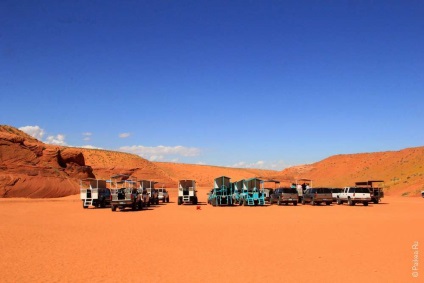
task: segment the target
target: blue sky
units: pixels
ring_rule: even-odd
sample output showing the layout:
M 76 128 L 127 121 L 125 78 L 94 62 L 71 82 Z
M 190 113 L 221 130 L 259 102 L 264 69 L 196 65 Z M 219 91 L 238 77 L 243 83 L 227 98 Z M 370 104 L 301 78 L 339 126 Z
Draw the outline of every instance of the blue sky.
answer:
M 0 6 L 0 123 L 18 127 L 46 142 L 72 146 L 87 146 L 135 153 L 151 160 L 230 166 L 282 169 L 288 166 L 315 162 L 335 154 L 396 150 L 424 145 L 423 123 L 424 119 L 424 1 L 417 1 L 124 1 L 15 1 L 1 0 Z

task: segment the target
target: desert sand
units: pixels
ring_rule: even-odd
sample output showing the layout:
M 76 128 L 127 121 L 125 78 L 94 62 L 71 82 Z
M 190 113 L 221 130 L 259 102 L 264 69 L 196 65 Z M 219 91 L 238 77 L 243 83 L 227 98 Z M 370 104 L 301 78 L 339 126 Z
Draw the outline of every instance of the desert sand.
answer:
M 109 209 L 83 209 L 78 194 L 62 198 L 40 199 L 28 199 L 24 198 L 0 199 L 0 266 L 2 282 L 242 282 L 423 282 L 424 272 L 424 227 L 424 199 L 389 196 L 384 198 L 382 204 L 371 204 L 367 207 L 360 205 L 303 206 L 227 207 L 213 207 L 206 204 L 206 193 L 209 188 L 199 188 L 200 209 L 192 205 L 177 206 L 175 192 L 171 196 L 171 203 L 161 204 L 142 211 L 113 212 Z M 418 279 L 412 276 L 414 253 L 412 247 L 417 241 L 420 261 Z

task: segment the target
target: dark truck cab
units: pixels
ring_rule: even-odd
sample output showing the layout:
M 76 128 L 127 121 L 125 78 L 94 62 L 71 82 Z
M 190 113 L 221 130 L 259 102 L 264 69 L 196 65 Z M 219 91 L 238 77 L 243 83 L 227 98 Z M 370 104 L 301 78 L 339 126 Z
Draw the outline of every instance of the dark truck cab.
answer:
M 333 199 L 331 190 L 328 188 L 308 188 L 303 195 L 302 202 L 302 204 L 310 203 L 312 205 L 324 203 L 326 203 L 326 205 L 331 205 Z
M 283 204 L 287 205 L 291 203 L 296 206 L 298 202 L 298 193 L 296 189 L 294 188 L 278 188 L 270 195 L 270 199 L 269 200 L 270 204 L 277 203 L 277 205 Z

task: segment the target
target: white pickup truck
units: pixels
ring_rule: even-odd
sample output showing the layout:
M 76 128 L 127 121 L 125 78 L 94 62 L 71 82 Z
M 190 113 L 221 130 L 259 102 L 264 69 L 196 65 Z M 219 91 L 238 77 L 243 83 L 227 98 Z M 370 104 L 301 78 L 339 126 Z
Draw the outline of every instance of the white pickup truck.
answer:
M 163 203 L 166 202 L 170 203 L 169 202 L 169 195 L 167 191 L 164 187 L 156 189 L 158 190 L 158 198 L 160 201 L 161 199 Z
M 370 189 L 358 187 L 345 187 L 342 192 L 337 195 L 337 204 L 340 205 L 346 202 L 351 206 L 355 205 L 357 203 L 363 203 L 364 206 L 368 206 L 368 204 L 371 200 L 371 196 L 369 190 Z

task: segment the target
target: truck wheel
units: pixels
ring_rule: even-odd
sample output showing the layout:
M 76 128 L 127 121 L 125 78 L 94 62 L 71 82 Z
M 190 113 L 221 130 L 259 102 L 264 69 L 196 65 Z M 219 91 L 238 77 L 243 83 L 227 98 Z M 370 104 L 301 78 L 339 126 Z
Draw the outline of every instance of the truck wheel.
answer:
M 378 204 L 378 199 L 373 199 L 373 203 L 376 204 Z
M 89 207 L 85 205 L 83 200 L 82 204 L 84 209 L 87 209 Z
M 182 203 L 182 201 L 180 197 L 178 199 L 178 205 L 181 205 Z
M 365 206 L 368 206 L 368 202 L 363 202 L 364 207 Z
M 329 205 L 331 205 L 331 202 L 326 202 L 327 207 Z
M 166 200 L 167 203 L 169 203 L 169 196 Z
M 197 197 L 194 197 L 193 202 L 194 205 L 197 205 L 198 204 L 198 200 Z
M 293 202 L 293 205 L 296 206 L 297 206 L 297 202 Z
M 114 205 L 112 205 L 111 208 L 112 211 L 116 211 L 116 206 Z

